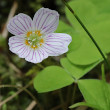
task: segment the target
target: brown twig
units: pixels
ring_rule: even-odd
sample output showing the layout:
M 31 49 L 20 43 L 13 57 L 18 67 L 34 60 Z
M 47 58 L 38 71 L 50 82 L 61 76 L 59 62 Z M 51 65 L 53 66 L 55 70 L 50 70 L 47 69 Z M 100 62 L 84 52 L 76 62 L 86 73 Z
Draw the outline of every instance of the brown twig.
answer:
M 17 95 L 23 91 L 27 92 L 26 93 L 32 97 L 32 99 L 36 101 L 36 103 L 40 109 L 40 110 L 44 110 L 36 98 L 27 88 L 31 85 L 32 85 L 33 81 L 30 81 L 32 82 L 28 82 L 30 83 L 28 84 L 24 87 L 22 87 L 14 85 L 0 85 L 0 88 L 7 87 L 22 88 L 16 92 L 16 93 L 9 97 L 5 100 L 0 103 L 0 107 L 4 104 L 6 103 L 12 99 Z
M 21 93 L 23 90 L 20 90 L 18 91 L 14 94 L 6 99 L 4 101 L 0 102 L 0 107 L 2 107 L 2 105 L 6 103 L 12 99 L 17 95 Z
M 7 25 L 10 20 L 14 15 L 17 9 L 18 5 L 17 1 L 14 1 L 14 2 L 11 9 L 9 14 L 8 17 L 8 18 L 3 30 L 2 35 L 4 38 L 7 38 L 8 34 Z
M 4 104 L 11 100 L 12 99 L 17 95 L 19 94 L 31 85 L 31 83 L 30 83 L 24 87 L 16 92 L 16 93 L 6 99 L 0 103 L 0 107 Z M 7 86 L 5 85 L 1 85 L 1 87 L 5 87 Z M 7 85 L 8 88 L 10 86 L 8 85 Z M 14 86 L 13 85 L 13 87 L 14 87 Z
M 21 70 L 14 64 L 9 55 L 6 54 L 5 56 L 7 57 L 5 57 L 7 62 L 6 62 L 8 66 L 12 68 L 17 74 L 18 77 L 23 77 L 23 74 Z
M 27 110 L 31 110 L 36 106 L 36 102 L 33 100 L 26 109 Z
M 5 61 L 7 65 L 11 68 L 17 73 L 16 76 L 20 78 L 23 77 L 24 74 L 23 73 L 17 66 L 11 59 L 10 55 L 6 52 L 4 51 L 4 52 L 0 54 L 3 54 L 5 57 L 4 56 L 5 60 Z

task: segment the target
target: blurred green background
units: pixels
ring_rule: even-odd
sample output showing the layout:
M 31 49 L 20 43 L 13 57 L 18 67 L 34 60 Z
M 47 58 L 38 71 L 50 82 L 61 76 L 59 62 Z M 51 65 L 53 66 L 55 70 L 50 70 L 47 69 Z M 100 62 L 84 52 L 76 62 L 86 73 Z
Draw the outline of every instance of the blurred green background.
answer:
M 3 85 L 15 85 L 23 87 L 28 84 L 28 82 L 32 80 L 40 71 L 49 66 L 54 65 L 60 66 L 67 67 L 67 70 L 70 66 L 70 72 L 74 67 L 74 70 L 72 74 L 76 76 L 74 77 L 77 79 L 81 78 L 88 79 L 90 78 L 101 79 L 101 74 L 100 63 L 102 60 L 100 56 L 97 52 L 96 48 L 92 47 L 90 42 L 86 41 L 84 37 L 87 36 L 83 30 L 79 25 L 78 23 L 67 9 L 65 12 L 65 7 L 61 0 L 0 0 L 0 84 Z M 12 53 L 9 51 L 8 42 L 8 38 L 12 36 L 11 34 L 7 32 L 7 27 L 6 29 L 7 22 L 10 16 L 12 17 L 13 16 L 19 13 L 23 13 L 27 14 L 33 18 L 34 15 L 37 10 L 42 7 L 45 7 L 58 11 L 60 15 L 60 21 L 59 26 L 57 30 L 57 32 L 62 32 L 67 33 L 71 35 L 73 40 L 69 48 L 70 49 L 67 55 L 67 56 L 69 60 L 65 59 L 64 59 L 60 61 L 60 59 L 66 56 L 66 54 L 56 57 L 50 57 L 45 60 L 41 63 L 36 65 L 25 61 L 25 60 L 20 58 L 16 55 Z M 109 0 L 106 0 L 105 4 L 103 0 L 83 0 L 86 2 L 84 2 L 80 0 L 68 0 L 71 1 L 80 1 L 75 4 L 74 5 L 73 9 L 74 8 L 78 15 L 84 23 L 90 30 L 93 34 L 98 42 L 101 47 L 104 51 L 106 53 L 109 55 L 110 49 L 109 43 L 110 39 L 109 35 L 110 35 L 109 26 L 110 28 L 110 19 L 109 21 L 110 15 L 110 10 L 109 6 L 106 5 L 110 3 Z M 69 110 L 68 107 L 69 106 L 74 103 L 79 102 L 84 100 L 82 95 L 77 86 L 74 86 L 77 84 L 75 84 L 70 85 L 70 86 L 50 92 L 44 93 L 37 93 L 37 92 L 32 85 L 28 87 L 28 90 L 32 92 L 32 93 L 37 99 L 40 104 L 44 110 Z M 42 110 L 39 106 L 39 104 L 34 104 L 32 97 L 31 97 L 24 91 L 17 95 L 8 102 L 2 105 L 1 110 L 38 110 Z M 20 90 L 19 89 L 13 88 L 7 88 L 3 87 L 5 88 L 0 88 L 0 103 L 9 97 L 14 95 L 15 94 Z M 90 108 L 86 107 L 83 107 L 79 108 L 74 109 L 76 110 L 93 110 Z M 106 77 L 108 82 L 110 81 L 109 77 L 108 70 L 109 69 L 105 68 L 106 72 Z M 33 109 L 29 108 L 31 104 L 33 104 Z M 76 93 L 74 96 L 74 89 L 76 89 Z M 88 2 L 88 1 L 92 1 L 92 5 Z M 83 37 L 84 38 L 83 47 L 82 45 Z M 92 55 L 93 56 L 95 57 L 91 60 Z M 82 6 L 83 3 L 86 6 Z M 85 51 L 85 55 L 83 51 L 83 49 Z M 71 2 L 71 6 L 73 6 L 72 4 Z M 77 49 L 81 47 L 79 50 Z M 90 69 L 95 68 L 92 70 Z M 89 71 L 89 74 L 85 74 L 88 73 Z M 108 60 L 110 60 L 109 57 Z M 98 63 L 99 65 L 97 66 Z

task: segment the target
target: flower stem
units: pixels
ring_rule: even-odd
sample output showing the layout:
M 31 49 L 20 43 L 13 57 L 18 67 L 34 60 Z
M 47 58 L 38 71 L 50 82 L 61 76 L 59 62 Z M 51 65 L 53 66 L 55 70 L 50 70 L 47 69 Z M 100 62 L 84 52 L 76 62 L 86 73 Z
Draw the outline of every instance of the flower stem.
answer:
M 60 89 L 59 92 L 59 96 L 62 106 L 62 110 L 65 110 L 66 108 L 64 102 L 62 91 L 62 89 Z
M 110 66 L 104 54 L 100 48 L 95 40 L 92 36 L 91 34 L 85 26 L 80 19 L 73 10 L 68 4 L 65 0 L 62 0 L 67 7 L 77 20 L 82 27 L 91 39 L 97 48 L 103 58 L 105 62 L 108 66 L 109 70 L 110 68 Z
M 73 92 L 72 96 L 71 103 L 74 104 L 76 91 L 77 89 L 77 85 L 78 84 L 74 83 Z

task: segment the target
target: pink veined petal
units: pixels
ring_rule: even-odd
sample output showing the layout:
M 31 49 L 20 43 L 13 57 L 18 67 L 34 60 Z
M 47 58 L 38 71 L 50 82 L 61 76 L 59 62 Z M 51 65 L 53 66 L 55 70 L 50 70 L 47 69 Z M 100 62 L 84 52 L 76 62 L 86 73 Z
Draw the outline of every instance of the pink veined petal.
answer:
M 11 51 L 16 54 L 18 54 L 22 51 L 24 50 L 25 52 L 24 48 L 26 48 L 26 45 L 24 43 L 24 38 L 22 34 L 22 36 L 20 35 L 21 36 L 16 36 L 9 38 L 9 44 L 8 42 L 10 50 Z
M 40 30 L 42 34 L 46 34 L 53 33 L 56 29 L 58 25 L 59 19 L 59 15 L 56 11 L 48 9 L 49 8 L 42 8 L 38 10 L 35 15 L 33 19 L 33 25 L 34 25 L 36 30 Z
M 25 58 L 29 53 L 30 51 L 30 47 L 26 45 L 25 46 L 25 42 L 24 44 L 25 40 L 23 36 L 24 35 L 19 35 L 21 36 L 16 36 L 9 38 L 9 44 L 8 42 L 10 50 L 10 51 L 16 54 L 21 58 Z
M 30 51 L 30 47 L 29 46 L 25 46 L 24 50 L 23 48 L 22 51 L 19 52 L 18 55 L 20 58 L 26 58 Z
M 25 43 L 25 38 L 23 36 L 25 35 L 17 35 L 19 36 L 14 36 L 10 38 L 9 39 L 9 44 L 8 42 L 10 50 L 10 51 L 16 54 L 21 58 L 25 58 L 27 62 L 28 61 L 34 63 L 39 63 L 43 60 L 47 58 L 48 56 L 47 52 L 41 48 L 35 50 L 31 48 L 29 47 L 31 46 L 27 46 Z
M 26 59 L 26 61 L 34 63 L 39 63 L 43 60 L 48 57 L 48 55 L 45 51 L 44 49 L 44 51 L 41 49 L 33 50 L 35 49 L 30 49 L 30 51 L 28 55 L 27 55 L 25 59 Z
M 25 34 L 27 31 L 32 30 L 33 24 L 32 25 L 32 20 L 28 15 L 20 13 L 21 14 L 19 14 L 12 18 L 7 26 L 8 31 L 14 35 L 18 35 Z
M 68 46 L 72 40 L 71 36 L 67 34 L 57 33 L 51 33 L 53 34 L 48 34 L 45 39 L 45 44 L 43 45 L 43 49 L 47 52 L 49 56 L 57 56 L 67 52 L 68 50 Z
M 35 52 L 33 48 L 32 50 L 30 47 L 30 50 L 28 54 L 25 59 L 26 61 L 35 63 L 36 61 L 35 57 L 33 56 L 35 56 Z
M 48 59 L 48 55 L 46 51 L 41 48 L 39 50 L 42 54 L 42 58 L 46 59 L 47 57 Z

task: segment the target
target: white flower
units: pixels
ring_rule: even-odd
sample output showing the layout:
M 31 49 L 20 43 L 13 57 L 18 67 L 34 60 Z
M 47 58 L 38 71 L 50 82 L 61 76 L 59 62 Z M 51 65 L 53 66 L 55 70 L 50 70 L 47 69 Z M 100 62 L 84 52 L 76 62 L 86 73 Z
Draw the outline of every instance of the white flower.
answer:
M 25 14 L 20 13 L 11 19 L 7 27 L 9 32 L 15 35 L 9 39 L 9 45 L 10 51 L 11 51 L 16 54 L 21 58 L 25 58 L 25 60 L 34 63 L 38 63 L 45 59 L 49 56 L 57 56 L 62 54 L 68 51 L 68 46 L 72 40 L 70 35 L 61 33 L 53 33 L 56 29 L 58 25 L 59 19 L 59 15 L 56 11 L 48 9 L 49 8 L 41 8 L 36 12 L 34 17 L 33 20 L 28 16 Z

